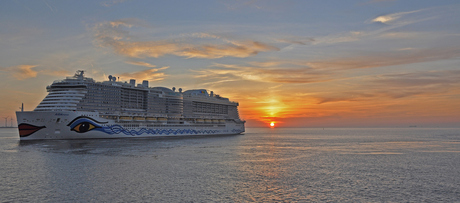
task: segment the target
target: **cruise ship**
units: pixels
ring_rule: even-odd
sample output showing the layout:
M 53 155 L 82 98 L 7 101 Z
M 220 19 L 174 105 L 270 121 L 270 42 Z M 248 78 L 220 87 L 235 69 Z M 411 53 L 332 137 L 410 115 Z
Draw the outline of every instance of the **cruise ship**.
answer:
M 78 70 L 74 76 L 54 82 L 46 88 L 48 94 L 33 111 L 24 111 L 24 108 L 16 112 L 20 140 L 63 139 L 119 138 L 136 137 L 192 136 L 197 135 L 223 135 L 240 134 L 245 131 L 245 121 L 239 118 L 238 108 L 239 104 L 205 89 L 197 89 L 184 91 L 180 88 L 176 91 L 175 87 L 171 89 L 164 87 L 149 87 L 149 82 L 144 80 L 141 84 L 137 84 L 133 78 L 128 82 L 117 81 L 117 77 L 109 76 L 107 81 L 99 82 L 84 76 L 84 71 Z

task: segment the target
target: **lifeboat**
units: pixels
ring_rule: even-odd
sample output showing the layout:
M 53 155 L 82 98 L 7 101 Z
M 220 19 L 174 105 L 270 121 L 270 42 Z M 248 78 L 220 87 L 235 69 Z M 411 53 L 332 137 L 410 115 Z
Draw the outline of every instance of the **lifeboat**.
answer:
M 196 123 L 204 123 L 204 120 L 202 119 L 196 119 Z
M 205 119 L 204 122 L 207 123 L 212 123 L 212 120 L 210 119 Z
M 143 117 L 134 117 L 134 121 L 145 121 L 145 118 Z
M 132 121 L 132 117 L 126 116 L 121 116 L 120 115 L 119 120 L 124 121 Z
M 152 117 L 148 117 L 144 120 L 151 122 L 157 121 L 157 118 Z

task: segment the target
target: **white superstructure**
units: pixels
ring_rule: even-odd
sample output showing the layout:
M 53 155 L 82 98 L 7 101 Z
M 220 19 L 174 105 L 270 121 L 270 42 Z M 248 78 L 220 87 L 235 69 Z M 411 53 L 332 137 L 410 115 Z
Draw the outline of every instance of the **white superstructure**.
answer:
M 240 120 L 237 108 L 238 104 L 204 89 L 183 91 L 161 87 L 148 87 L 148 80 L 136 85 L 135 80 L 131 79 L 129 83 L 117 81 L 116 77 L 109 76 L 109 81 L 97 82 L 90 78 L 84 77 L 84 71 L 78 71 L 75 75 L 60 81 L 54 81 L 52 85 L 47 87 L 48 94 L 34 111 L 24 112 L 16 112 L 18 121 L 18 127 L 21 140 L 48 139 L 77 139 L 100 138 L 137 137 L 170 136 L 178 136 L 216 134 L 239 134 L 244 132 L 244 121 Z

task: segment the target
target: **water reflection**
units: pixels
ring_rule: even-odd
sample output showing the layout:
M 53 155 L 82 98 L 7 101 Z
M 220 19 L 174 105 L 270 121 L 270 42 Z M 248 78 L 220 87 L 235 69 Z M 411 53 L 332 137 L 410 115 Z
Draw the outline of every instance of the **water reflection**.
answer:
M 4 184 L 0 184 L 0 199 L 7 201 L 68 202 L 219 202 L 353 202 L 436 202 L 440 201 L 459 202 L 460 160 L 460 141 L 457 129 L 324 129 L 275 129 L 249 129 L 246 135 L 236 136 L 148 139 L 70 140 L 59 140 L 26 142 L 10 139 L 9 135 L 0 139 L 0 178 Z
M 284 135 L 277 133 L 275 129 L 270 129 L 265 131 L 266 135 L 256 140 L 241 147 L 238 153 L 240 161 L 236 163 L 241 177 L 241 187 L 237 187 L 237 193 L 246 201 L 266 202 L 267 201 L 301 201 L 303 197 L 299 198 L 299 192 L 292 179 L 296 177 L 296 163 L 301 162 L 310 155 L 298 153 L 298 150 L 302 151 L 310 147 L 307 146 L 299 146 L 299 143 Z M 251 134 L 246 135 L 251 137 Z M 298 177 L 302 179 L 305 177 Z
M 221 135 L 219 136 L 204 136 L 182 137 L 168 137 L 146 138 L 109 139 L 89 139 L 67 140 L 54 140 L 18 141 L 18 148 L 26 150 L 37 150 L 43 152 L 65 153 L 80 154 L 92 154 L 113 155 L 117 155 L 121 153 L 125 153 L 134 154 L 140 151 L 144 152 L 157 150 L 158 149 L 166 149 L 190 144 L 204 142 L 210 139 L 216 139 L 224 137 L 228 137 L 239 136 L 237 135 Z
M 26 189 L 36 195 L 29 195 L 30 199 L 25 198 L 24 201 L 99 201 L 106 202 L 145 201 L 154 198 L 158 201 L 163 202 L 173 199 L 179 199 L 186 195 L 185 200 L 194 198 L 193 194 L 201 194 L 199 188 L 212 187 L 216 177 L 205 172 L 210 170 L 213 162 L 218 160 L 222 157 L 214 157 L 211 163 L 205 161 L 207 157 L 213 157 L 209 151 L 218 150 L 224 145 L 226 140 L 238 139 L 239 136 L 205 136 L 181 138 L 161 138 L 147 139 L 143 138 L 127 139 L 59 140 L 25 141 L 17 141 L 18 153 L 21 157 L 14 168 L 19 168 L 14 173 L 28 178 L 23 178 L 16 184 L 8 183 L 14 188 L 21 188 L 10 192 L 17 195 L 14 199 L 24 197 L 21 191 Z M 177 190 L 186 190 L 186 194 L 176 193 Z
M 356 201 L 360 202 L 377 201 L 406 201 L 429 198 L 423 194 L 416 196 L 407 194 L 416 194 L 411 190 L 420 187 L 428 189 L 429 185 L 420 185 L 418 180 L 423 180 L 432 184 L 444 184 L 443 181 L 453 182 L 449 178 L 433 179 L 436 175 L 431 174 L 435 168 L 448 174 L 452 173 L 455 168 L 435 164 L 456 158 L 459 150 L 458 133 L 449 134 L 442 131 L 442 138 L 435 137 L 431 132 L 440 133 L 439 131 L 419 131 L 393 130 L 357 129 L 351 130 L 337 129 L 320 131 L 313 129 L 288 129 L 281 133 L 272 130 L 258 129 L 257 133 L 260 137 L 251 137 L 251 142 L 246 142 L 238 148 L 239 162 L 233 163 L 237 169 L 238 182 L 234 184 L 241 186 L 235 189 L 243 201 L 270 202 L 297 201 L 306 201 L 310 202 L 323 201 Z M 453 197 L 451 191 L 443 189 L 441 193 Z M 401 192 L 401 185 L 405 185 L 405 192 Z M 443 195 L 434 195 L 441 199 L 445 199 Z M 455 186 L 449 188 L 456 190 Z M 248 137 L 253 134 L 248 133 Z

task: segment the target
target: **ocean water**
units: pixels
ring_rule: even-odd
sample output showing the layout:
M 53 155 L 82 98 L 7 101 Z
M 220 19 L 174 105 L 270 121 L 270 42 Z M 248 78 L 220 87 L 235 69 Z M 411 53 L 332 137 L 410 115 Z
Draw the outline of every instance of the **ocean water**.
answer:
M 19 142 L 17 129 L 0 129 L 0 202 L 442 202 L 460 202 L 460 128 L 383 128 L 379 129 L 335 128 L 318 129 L 306 128 L 248 128 L 244 135 L 209 137 L 145 139 L 67 140 Z

